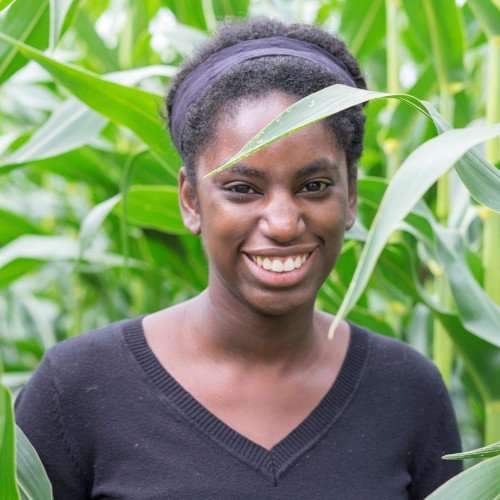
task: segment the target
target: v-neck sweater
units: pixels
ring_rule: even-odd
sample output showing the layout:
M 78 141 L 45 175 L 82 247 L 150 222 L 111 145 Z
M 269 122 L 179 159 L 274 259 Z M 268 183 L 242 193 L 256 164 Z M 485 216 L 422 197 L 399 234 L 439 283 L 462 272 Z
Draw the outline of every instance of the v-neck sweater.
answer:
M 226 424 L 195 399 L 162 365 L 146 341 L 141 317 L 119 322 L 62 342 L 50 348 L 15 402 L 16 420 L 39 454 L 53 486 L 55 500 L 119 499 L 123 500 L 252 499 L 272 500 L 285 499 L 326 500 L 421 499 L 462 469 L 462 462 L 441 460 L 441 455 L 461 451 L 455 415 L 444 383 L 435 365 L 406 343 L 371 332 L 349 321 L 351 334 L 346 355 L 339 372 L 325 396 L 301 423 L 270 450 L 254 442 Z M 259 419 L 259 409 L 255 407 L 255 419 Z

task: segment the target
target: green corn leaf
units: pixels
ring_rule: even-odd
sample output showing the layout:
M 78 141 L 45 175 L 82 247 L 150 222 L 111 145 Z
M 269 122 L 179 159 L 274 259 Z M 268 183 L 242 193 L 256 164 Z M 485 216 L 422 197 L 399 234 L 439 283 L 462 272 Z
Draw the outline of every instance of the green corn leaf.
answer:
M 500 401 L 500 352 L 497 346 L 483 340 L 465 329 L 460 318 L 456 315 L 444 310 L 441 305 L 436 303 L 420 285 L 415 277 L 415 270 L 412 269 L 415 283 L 421 299 L 445 327 L 457 350 L 483 401 L 488 402 Z
M 445 228 L 440 228 L 435 224 L 436 243 L 437 251 L 440 262 L 444 266 L 446 274 L 460 318 L 467 329 L 479 337 L 500 348 L 500 306 L 493 303 L 486 293 L 475 280 L 464 259 L 465 251 L 462 245 L 461 240 L 456 232 Z
M 127 197 L 127 221 L 132 224 L 147 228 L 154 229 L 171 234 L 190 234 L 184 225 L 180 214 L 178 202 L 178 192 L 176 187 L 172 186 L 141 186 L 135 185 L 128 190 Z M 119 203 L 114 210 L 121 210 L 121 204 Z
M 183 24 L 188 25 L 203 31 L 207 31 L 207 25 L 203 8 L 203 2 L 198 1 L 196 2 L 188 2 L 185 0 L 162 0 L 162 4 L 169 8 L 174 14 L 178 21 Z
M 500 440 L 499 442 L 491 444 L 487 446 L 466 452 L 446 455 L 443 456 L 444 459 L 453 460 L 460 460 L 474 458 L 488 458 L 494 456 L 500 455 Z
M 60 37 L 63 31 L 63 27 L 65 22 L 66 16 L 75 9 L 80 0 L 49 0 L 50 8 L 50 23 L 49 46 L 52 51 L 55 48 Z
M 4 500 L 20 500 L 16 479 L 16 467 L 15 446 L 14 419 L 12 402 L 12 398 L 9 390 L 0 383 L 0 498 Z
M 337 326 L 358 299 L 364 289 L 375 266 L 377 260 L 390 235 L 437 179 L 443 174 L 469 149 L 480 143 L 500 135 L 500 124 L 497 125 L 451 130 L 428 141 L 415 150 L 405 161 L 398 170 L 387 189 L 375 219 L 370 230 L 353 278 L 343 302 L 329 331 L 330 338 Z
M 460 10 L 454 0 L 441 0 L 437 2 L 430 0 L 422 0 L 421 8 L 425 16 L 428 31 L 433 50 L 433 57 L 441 89 L 453 94 L 461 90 L 465 78 L 464 61 L 464 49 L 465 45 L 463 25 Z
M 403 102 L 399 102 L 392 116 L 386 136 L 385 141 L 389 140 L 401 142 L 408 139 L 414 132 L 416 122 L 420 117 L 413 108 L 408 106 Z M 436 89 L 436 79 L 434 67 L 429 64 L 420 74 L 418 79 L 414 86 L 409 90 L 409 94 L 417 96 L 421 99 L 426 99 L 432 96 Z
M 232 159 L 207 175 L 212 175 L 232 165 L 241 159 L 275 141 L 282 137 L 290 134 L 309 124 L 354 105 L 374 99 L 385 98 L 396 98 L 414 107 L 432 120 L 437 130 L 441 133 L 451 128 L 431 104 L 420 100 L 410 95 L 373 92 L 340 85 L 334 85 L 309 96 L 297 102 L 266 127 L 255 137 Z M 500 198 L 497 194 L 500 190 L 500 170 L 494 167 L 478 154 L 474 147 L 461 158 L 456 166 L 456 171 L 474 198 L 479 202 L 500 213 Z M 320 101 L 318 106 L 316 98 Z M 334 87 L 340 87 L 334 91 Z M 325 104 L 325 100 L 331 101 Z
M 179 164 L 178 156 L 165 130 L 160 117 L 160 112 L 162 105 L 162 97 L 154 93 L 108 81 L 86 70 L 57 61 L 45 55 L 41 52 L 0 33 L 0 40 L 4 40 L 18 49 L 21 53 L 37 62 L 80 100 L 118 125 L 124 125 L 134 132 L 160 157 Z
M 106 152 L 88 147 L 83 147 L 49 159 L 33 161 L 29 166 L 33 170 L 52 172 L 62 176 L 73 181 L 82 181 L 94 186 L 94 189 L 105 190 L 105 195 L 111 194 L 117 191 L 119 178 L 118 174 L 121 163 L 119 155 L 115 155 Z
M 107 121 L 103 116 L 73 97 L 68 99 L 59 106 L 50 117 L 33 135 L 27 143 L 0 162 L 0 174 L 9 172 L 18 166 L 63 154 L 72 150 L 88 144 L 98 136 Z M 127 85 L 134 85 L 145 79 L 155 76 L 164 76 L 171 77 L 175 72 L 174 67 L 154 65 L 152 66 L 117 72 L 113 72 L 103 76 L 107 80 Z
M 107 216 L 120 201 L 121 195 L 118 194 L 107 200 L 98 204 L 92 208 L 83 221 L 80 228 L 79 241 L 79 254 L 81 260 L 86 250 L 90 245 L 100 227 Z
M 52 486 L 41 461 L 36 451 L 20 427 L 16 425 L 16 455 L 17 459 L 16 464 L 17 480 L 22 500 L 53 500 L 53 495 Z
M 338 84 L 323 89 L 296 102 L 265 127 L 232 158 L 206 175 L 214 175 L 236 163 L 242 159 L 276 141 L 308 125 L 355 105 L 376 99 L 385 98 L 395 98 L 412 106 L 426 116 L 432 119 L 438 131 L 442 132 L 448 130 L 449 126 L 434 108 L 428 103 L 408 94 L 386 93 L 355 88 Z M 457 172 L 475 199 L 479 201 L 493 210 L 500 212 L 500 171 L 479 156 L 475 150 L 467 152 L 456 167 Z
M 178 195 L 177 188 L 173 186 L 136 186 L 129 187 L 127 194 L 127 222 L 141 227 L 154 229 L 171 234 L 189 234 L 183 223 L 178 206 Z M 122 210 L 122 195 L 118 194 L 94 207 L 85 218 L 81 226 L 80 237 L 80 256 L 83 256 L 106 217 L 113 211 L 118 217 Z
M 0 12 L 10 5 L 14 0 L 0 0 Z
M 85 47 L 88 55 L 88 61 L 90 68 L 99 73 L 103 73 L 116 70 L 119 68 L 118 58 L 116 48 L 110 49 L 104 42 L 97 32 L 93 23 L 89 17 L 87 9 L 79 9 L 78 13 L 72 27 L 80 40 Z
M 0 173 L 6 173 L 11 171 L 15 165 L 19 166 L 35 161 L 41 160 L 62 154 L 85 145 L 97 137 L 107 121 L 102 115 L 91 110 L 75 98 L 69 98 L 57 108 L 51 116 L 33 135 L 28 142 L 0 163 Z
M 482 462 L 453 477 L 428 496 L 427 495 L 426 500 L 472 500 L 496 500 L 500 491 L 500 456 Z
M 341 21 L 339 31 L 344 38 L 346 43 L 350 50 L 357 58 L 362 59 L 383 43 L 385 32 L 385 4 L 384 0 L 359 0 L 356 2 L 345 2 L 341 10 Z M 359 12 L 363 12 L 362 17 Z
M 216 18 L 222 20 L 228 16 L 233 17 L 246 17 L 247 15 L 250 2 L 249 0 L 212 0 L 213 9 Z
M 458 162 L 455 168 L 461 179 L 474 199 L 495 211 L 500 212 L 500 198 L 498 194 L 500 191 L 500 170 L 487 161 L 473 148 L 464 155 Z M 422 103 L 433 121 L 439 133 L 442 133 L 452 128 L 429 103 L 423 101 Z
M 79 245 L 78 241 L 67 237 L 53 236 L 23 235 L 0 249 L 0 288 L 5 287 L 19 277 L 31 272 L 47 262 L 71 261 L 77 262 L 79 258 Z M 106 253 L 86 251 L 85 262 L 101 266 L 112 267 L 120 267 L 124 265 L 124 257 Z M 128 265 L 138 268 L 143 268 L 145 263 L 128 259 Z
M 500 36 L 500 6 L 492 0 L 489 1 L 485 0 L 468 0 L 467 4 L 470 8 L 486 33 L 491 37 Z
M 302 99 L 293 104 L 265 127 L 253 138 L 233 157 L 220 166 L 210 172 L 207 176 L 214 175 L 238 162 L 242 159 L 276 141 L 320 120 L 351 107 L 371 100 L 390 97 L 404 101 L 413 106 L 428 117 L 429 113 L 424 105 L 419 99 L 407 94 L 387 93 L 356 88 L 340 84 L 336 84 L 325 88 Z
M 0 18 L 0 34 L 4 34 L 15 39 L 37 48 L 44 49 L 48 46 L 49 22 L 49 0 L 16 0 L 11 6 L 4 16 Z M 21 52 L 17 46 L 11 44 L 5 38 L 0 40 L 0 84 L 4 82 L 18 70 L 26 64 L 28 60 Z
M 42 231 L 30 221 L 23 216 L 2 208 L 0 208 L 0 245 L 3 245 L 26 233 L 30 233 L 34 234 L 38 233 L 42 233 Z

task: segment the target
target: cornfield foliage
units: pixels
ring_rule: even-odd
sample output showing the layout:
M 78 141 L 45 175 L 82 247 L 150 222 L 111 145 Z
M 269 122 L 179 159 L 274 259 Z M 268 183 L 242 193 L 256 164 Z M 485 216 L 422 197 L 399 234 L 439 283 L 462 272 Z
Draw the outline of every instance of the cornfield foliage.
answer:
M 318 294 L 317 307 L 348 318 L 371 330 L 406 341 L 435 361 L 448 385 L 458 417 L 464 450 L 490 445 L 467 455 L 469 466 L 479 458 L 486 458 L 440 488 L 428 498 L 494 498 L 500 491 L 500 440 L 500 5 L 498 0 L 357 0 L 185 0 L 0 0 L 0 311 L 0 357 L 3 373 L 0 388 L 0 499 L 51 499 L 51 487 L 32 447 L 14 423 L 11 392 L 16 393 L 52 344 L 110 322 L 156 310 L 198 294 L 207 284 L 207 266 L 200 240 L 184 229 L 178 209 L 176 181 L 180 160 L 167 134 L 161 113 L 165 90 L 181 61 L 225 18 L 264 14 L 284 20 L 310 22 L 340 34 L 365 71 L 370 91 L 333 85 L 299 102 L 245 146 L 238 157 L 243 157 L 284 135 L 355 104 L 369 101 L 364 154 L 359 163 L 359 211 L 357 225 L 348 233 L 338 263 Z

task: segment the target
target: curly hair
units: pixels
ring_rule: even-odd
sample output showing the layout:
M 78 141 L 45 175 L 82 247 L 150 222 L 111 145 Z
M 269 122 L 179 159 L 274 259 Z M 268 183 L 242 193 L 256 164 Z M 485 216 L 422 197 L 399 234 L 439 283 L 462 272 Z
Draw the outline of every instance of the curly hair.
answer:
M 184 162 L 190 182 L 196 186 L 196 159 L 213 138 L 218 117 L 231 110 L 244 99 L 260 97 L 274 91 L 281 91 L 294 97 L 301 98 L 336 83 L 344 83 L 341 76 L 334 74 L 318 63 L 297 57 L 280 55 L 248 60 L 234 66 L 217 80 L 217 84 L 210 86 L 188 110 L 182 135 L 182 148 L 179 152 Z M 285 24 L 279 21 L 260 17 L 242 21 L 231 21 L 220 24 L 214 36 L 200 47 L 193 56 L 185 62 L 171 84 L 166 99 L 166 108 L 169 130 L 172 131 L 171 115 L 173 102 L 178 88 L 187 75 L 214 53 L 242 41 L 275 36 L 284 36 L 312 43 L 325 50 L 343 63 L 358 88 L 366 88 L 366 82 L 355 59 L 348 51 L 344 43 L 335 36 L 326 32 L 315 26 L 304 24 Z M 349 178 L 356 174 L 356 163 L 362 152 L 365 117 L 360 104 L 323 120 L 332 131 L 337 145 L 345 152 Z

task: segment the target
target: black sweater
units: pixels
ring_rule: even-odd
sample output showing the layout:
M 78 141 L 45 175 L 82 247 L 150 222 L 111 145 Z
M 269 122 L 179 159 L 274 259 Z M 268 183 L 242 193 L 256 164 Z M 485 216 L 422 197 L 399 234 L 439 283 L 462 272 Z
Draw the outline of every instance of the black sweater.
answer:
M 442 454 L 461 451 L 456 421 L 449 397 L 439 372 L 433 364 L 408 345 L 365 330 L 350 322 L 352 333 L 347 354 L 339 375 L 327 394 L 305 420 L 270 451 L 254 443 L 225 424 L 194 399 L 162 366 L 146 342 L 141 317 L 123 321 L 60 343 L 48 350 L 39 366 L 16 400 L 15 407 L 17 421 L 37 450 L 53 484 L 55 500 L 111 499 L 144 500 L 285 500 L 374 500 L 421 499 L 461 470 L 462 462 L 442 461 Z

